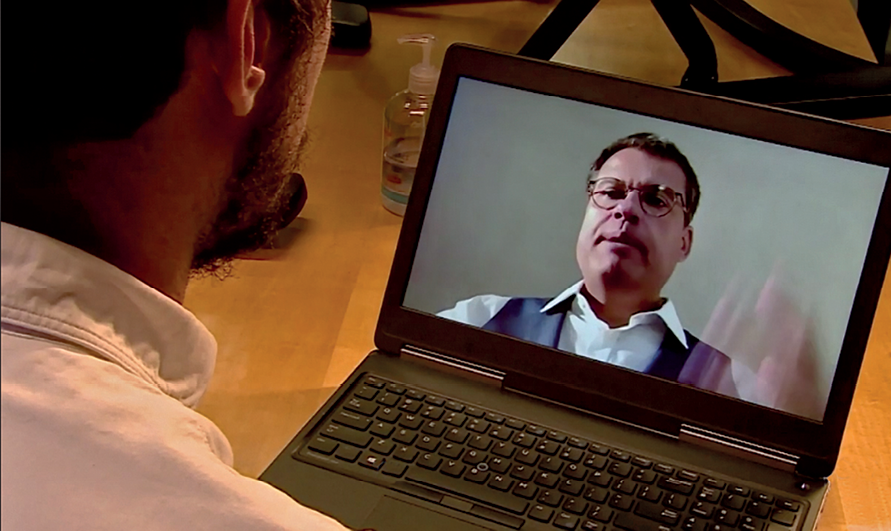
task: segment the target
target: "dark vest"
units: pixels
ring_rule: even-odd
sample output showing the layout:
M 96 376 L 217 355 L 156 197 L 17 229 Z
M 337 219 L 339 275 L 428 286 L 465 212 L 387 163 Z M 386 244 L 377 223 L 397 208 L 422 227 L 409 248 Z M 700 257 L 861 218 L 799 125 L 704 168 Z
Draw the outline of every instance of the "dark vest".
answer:
M 662 343 L 653 361 L 643 373 L 708 389 L 716 389 L 717 382 L 712 380 L 723 377 L 728 374 L 730 360 L 724 354 L 701 342 L 695 336 L 685 331 L 688 348 L 684 348 L 683 344 L 671 333 L 666 333 Z M 511 298 L 497 314 L 484 325 L 483 329 L 504 334 L 547 346 L 557 348 L 566 316 L 571 307 L 573 299 L 571 297 L 545 312 L 540 312 L 550 299 L 538 298 Z

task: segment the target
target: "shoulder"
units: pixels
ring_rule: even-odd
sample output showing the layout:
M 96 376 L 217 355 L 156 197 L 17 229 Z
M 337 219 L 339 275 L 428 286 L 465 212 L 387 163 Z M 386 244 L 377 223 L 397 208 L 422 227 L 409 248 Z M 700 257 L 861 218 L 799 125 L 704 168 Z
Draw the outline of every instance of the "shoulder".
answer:
M 441 311 L 437 315 L 444 318 L 475 326 L 482 326 L 494 317 L 513 297 L 490 294 L 479 295 L 460 301 L 453 307 L 449 309 Z

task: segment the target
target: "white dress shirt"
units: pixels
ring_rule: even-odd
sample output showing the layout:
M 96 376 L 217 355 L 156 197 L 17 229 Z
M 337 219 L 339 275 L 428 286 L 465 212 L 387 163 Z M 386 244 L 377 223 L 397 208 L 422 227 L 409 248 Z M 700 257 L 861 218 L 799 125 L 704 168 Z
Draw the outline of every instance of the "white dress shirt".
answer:
M 10 530 L 326 530 L 343 530 L 336 521 L 304 507 L 271 486 L 238 474 L 232 467 L 232 451 L 226 438 L 211 421 L 191 409 L 205 391 L 214 366 L 217 343 L 204 326 L 179 304 L 108 263 L 48 237 L 2 223 L 2 428 L 2 528 Z
M 573 299 L 559 338 L 558 348 L 584 357 L 638 371 L 645 371 L 653 361 L 662 343 L 666 330 L 670 331 L 684 347 L 688 348 L 685 334 L 672 302 L 668 300 L 657 310 L 634 314 L 626 326 L 611 328 L 594 313 L 584 296 L 579 295 L 584 282 L 580 281 L 565 290 L 541 309 L 544 313 L 569 298 Z M 512 297 L 493 295 L 480 295 L 457 303 L 455 307 L 438 313 L 442 317 L 479 327 L 483 326 L 497 314 Z

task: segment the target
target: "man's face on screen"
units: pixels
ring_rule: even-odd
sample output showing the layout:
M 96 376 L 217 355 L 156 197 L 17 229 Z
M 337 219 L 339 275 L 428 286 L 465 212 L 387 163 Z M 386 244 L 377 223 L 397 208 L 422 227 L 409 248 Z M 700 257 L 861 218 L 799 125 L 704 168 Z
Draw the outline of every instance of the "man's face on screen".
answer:
M 684 193 L 686 178 L 680 167 L 674 162 L 651 155 L 637 148 L 625 148 L 605 161 L 596 178 L 613 178 L 622 181 L 630 192 L 610 209 L 599 207 L 589 198 L 576 249 L 577 259 L 588 292 L 595 297 L 609 295 L 612 289 L 639 296 L 642 301 L 657 301 L 661 296 L 661 290 L 672 274 L 677 263 L 684 260 L 689 253 L 692 241 L 692 229 L 685 225 L 683 206 L 678 202 L 666 215 L 658 217 L 647 214 L 642 208 L 639 188 L 651 185 L 660 185 Z

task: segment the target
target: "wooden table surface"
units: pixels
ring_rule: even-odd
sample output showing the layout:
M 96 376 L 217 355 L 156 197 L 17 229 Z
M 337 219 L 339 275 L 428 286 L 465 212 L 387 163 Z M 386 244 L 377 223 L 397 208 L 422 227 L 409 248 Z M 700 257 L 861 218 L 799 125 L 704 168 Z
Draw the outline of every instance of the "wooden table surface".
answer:
M 402 220 L 382 209 L 379 201 L 382 113 L 387 98 L 406 87 L 408 68 L 420 59 L 417 49 L 399 46 L 394 39 L 403 33 L 431 32 L 440 40 L 432 59 L 440 65 L 446 46 L 456 40 L 516 52 L 548 13 L 553 3 L 508 0 L 437 6 L 408 7 L 374 11 L 372 47 L 365 53 L 330 52 L 317 89 L 309 123 L 313 140 L 304 171 L 310 198 L 300 218 L 280 236 L 279 250 L 262 252 L 236 264 L 235 276 L 222 282 L 210 278 L 191 283 L 185 303 L 209 328 L 220 343 L 216 373 L 199 410 L 218 424 L 232 443 L 237 470 L 256 477 L 373 347 L 373 332 Z M 889 273 L 873 329 L 821 528 L 828 530 L 891 530 L 891 277 Z M 553 59 L 574 65 L 665 84 L 677 85 L 686 67 L 686 60 L 648 0 L 604 0 Z M 854 55 L 874 59 L 848 0 L 749 0 L 756 7 L 800 33 Z M 780 75 L 788 72 L 748 49 L 708 20 L 703 21 L 717 48 L 721 81 Z M 891 129 L 891 117 L 865 121 L 871 125 Z

